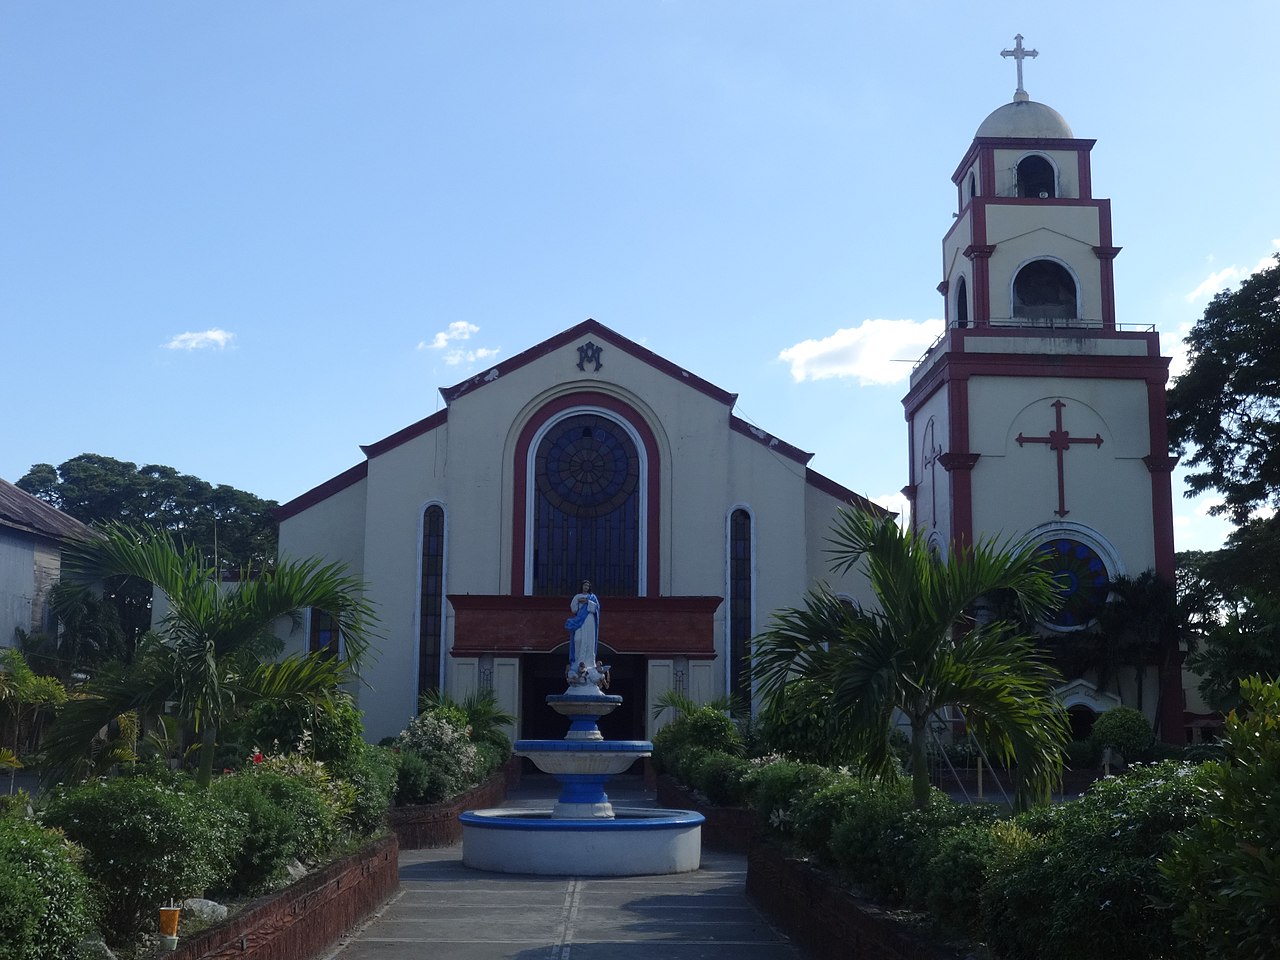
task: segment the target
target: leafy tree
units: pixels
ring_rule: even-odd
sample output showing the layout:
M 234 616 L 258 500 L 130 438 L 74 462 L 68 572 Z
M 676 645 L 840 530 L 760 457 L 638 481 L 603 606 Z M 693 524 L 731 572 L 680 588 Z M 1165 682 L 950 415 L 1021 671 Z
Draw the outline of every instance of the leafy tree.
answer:
M 1007 591 L 1029 620 L 1049 611 L 1055 600 L 1055 582 L 1041 565 L 1039 549 L 1030 543 L 1012 550 L 986 541 L 961 550 L 949 559 L 938 557 L 915 531 L 901 531 L 892 518 L 846 510 L 838 517 L 831 540 L 834 569 L 844 572 L 862 561 L 880 610 L 850 610 L 825 588 L 810 590 L 803 607 L 776 613 L 773 627 L 755 640 L 761 692 L 770 703 L 809 690 L 811 711 L 830 713 L 833 731 L 846 738 L 867 772 L 884 775 L 894 770 L 890 742 L 896 710 L 910 723 L 913 793 L 917 806 L 927 805 L 929 794 L 926 743 L 929 721 L 946 708 L 959 708 L 975 737 L 999 761 L 1018 764 L 1020 803 L 1046 798 L 1061 769 L 1061 749 L 1070 737 L 1065 712 L 1052 693 L 1058 678 L 1032 636 L 1005 620 L 974 617 L 978 601 L 998 591 Z M 817 682 L 799 686 L 792 681 L 802 678 Z
M 1141 711 L 1144 706 L 1144 688 L 1149 665 L 1157 664 L 1160 679 L 1156 715 L 1159 719 L 1165 679 L 1170 672 L 1178 670 L 1182 625 L 1176 586 L 1148 569 L 1136 577 L 1118 576 L 1111 581 L 1111 599 L 1099 613 L 1100 634 L 1103 642 L 1120 650 L 1133 671 L 1136 688 L 1136 708 Z M 1194 643 L 1194 637 L 1188 636 L 1189 643 Z
M 1201 647 L 1187 659 L 1187 665 L 1201 677 L 1199 689 L 1207 704 L 1216 710 L 1225 711 L 1236 708 L 1240 703 L 1240 680 L 1246 677 L 1259 676 L 1270 682 L 1280 678 L 1280 603 L 1271 600 L 1253 601 L 1246 600 L 1233 609 L 1222 624 L 1209 631 Z
M 1190 445 L 1192 452 L 1187 465 L 1202 468 L 1187 478 L 1192 495 L 1212 488 L 1223 494 L 1226 502 L 1215 511 L 1229 514 L 1236 524 L 1244 524 L 1260 505 L 1280 505 L 1280 340 L 1274 334 L 1280 326 L 1280 254 L 1275 265 L 1249 276 L 1235 292 L 1224 291 L 1216 295 L 1187 338 L 1189 365 L 1168 393 L 1171 439 L 1183 449 Z
M 213 485 L 197 477 L 181 474 L 172 467 L 153 464 L 141 465 L 87 452 L 56 466 L 36 463 L 15 485 L 83 522 L 96 525 L 110 522 L 157 527 L 170 532 L 178 541 L 200 550 L 207 561 L 213 557 L 216 538 L 218 560 L 231 570 L 238 568 L 262 569 L 274 560 L 277 534 L 272 512 L 278 504 L 226 485 Z
M 226 590 L 196 548 L 178 546 L 170 533 L 109 524 L 100 538 L 70 542 L 65 549 L 64 570 L 91 582 L 112 575 L 125 575 L 154 585 L 167 597 L 169 608 L 156 633 L 147 635 L 133 665 L 120 665 L 95 677 L 66 708 L 49 736 L 48 751 L 52 759 L 67 764 L 90 747 L 100 729 L 131 710 L 152 719 L 164 713 L 167 702 L 200 736 L 198 782 L 209 783 L 219 728 L 256 701 L 301 702 L 326 701 L 369 650 L 374 614 L 358 580 L 347 575 L 339 564 L 324 565 L 318 560 L 279 562 L 274 569 L 254 579 L 246 575 L 237 585 Z M 264 663 L 261 654 L 269 647 L 271 626 L 281 617 L 297 617 L 307 607 L 325 611 L 334 618 L 344 639 L 348 661 L 311 655 Z
M 1197 956 L 1212 958 L 1260 958 L 1273 957 L 1280 934 L 1280 864 L 1276 852 L 1280 847 L 1280 807 L 1274 802 L 1280 786 L 1280 687 L 1253 677 L 1241 683 L 1241 700 L 1249 713 L 1228 715 L 1223 743 L 1228 760 L 1204 765 L 1209 781 L 1200 788 L 1207 808 L 1198 822 L 1175 836 L 1172 850 L 1159 866 L 1187 906 L 1185 912 L 1175 923 L 1175 929 L 1194 943 Z

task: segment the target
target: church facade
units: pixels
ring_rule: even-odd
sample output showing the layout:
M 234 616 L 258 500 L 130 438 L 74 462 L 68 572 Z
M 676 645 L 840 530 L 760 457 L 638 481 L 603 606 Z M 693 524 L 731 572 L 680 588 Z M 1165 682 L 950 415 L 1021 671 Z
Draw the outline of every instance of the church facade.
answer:
M 984 538 L 1031 538 L 1042 545 L 1061 587 L 1064 607 L 1044 629 L 1050 636 L 1090 629 L 1117 576 L 1137 577 L 1148 570 L 1172 583 L 1174 574 L 1171 474 L 1175 461 L 1168 453 L 1165 389 L 1169 366 L 1154 329 L 1126 327 L 1115 314 L 1113 267 L 1120 248 L 1113 244 L 1110 201 L 1093 194 L 1090 153 L 1095 141 L 1077 138 L 1060 113 L 1029 98 L 1021 86 L 1022 44 L 1004 55 L 1018 57 L 1019 85 L 1014 99 L 985 118 L 952 176 L 957 196 L 955 219 L 943 240 L 941 293 L 945 299 L 945 331 L 912 372 L 905 404 L 910 454 L 908 494 L 917 526 L 942 552 Z M 1182 742 L 1185 722 L 1181 666 L 1176 656 L 1151 668 L 1142 694 L 1124 677 L 1124 704 L 1142 703 L 1166 740 Z M 1072 713 L 1089 715 L 1120 704 L 1121 697 L 1082 678 L 1060 691 Z
M 362 449 L 362 462 L 279 508 L 281 556 L 339 559 L 365 580 L 381 621 L 378 657 L 366 667 L 358 698 L 371 739 L 397 733 L 414 713 L 420 694 L 439 689 L 459 698 L 476 689 L 492 689 L 523 737 L 563 737 L 563 723 L 542 702 L 547 694 L 564 692 L 570 600 L 588 580 L 601 603 L 600 648 L 624 707 L 600 723 L 606 737 L 649 737 L 656 729 L 653 712 L 661 695 L 674 689 L 701 703 L 731 692 L 750 700 L 749 642 L 778 607 L 799 604 L 814 581 L 824 580 L 853 603 L 869 602 L 863 577 L 832 575 L 824 556 L 824 539 L 841 506 L 881 509 L 808 467 L 810 455 L 735 416 L 734 396 L 593 320 L 587 320 L 455 386 L 443 389 L 444 409 Z M 339 644 L 323 614 L 310 614 L 303 639 L 289 642 L 313 650 Z

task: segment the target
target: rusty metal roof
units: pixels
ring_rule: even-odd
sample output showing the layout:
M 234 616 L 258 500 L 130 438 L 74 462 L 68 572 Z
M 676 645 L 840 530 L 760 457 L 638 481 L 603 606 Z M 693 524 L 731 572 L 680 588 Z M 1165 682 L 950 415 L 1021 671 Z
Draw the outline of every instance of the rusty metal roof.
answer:
M 7 481 L 0 479 L 0 528 L 6 528 L 56 540 L 72 537 L 83 537 L 91 534 L 91 529 L 86 525 Z

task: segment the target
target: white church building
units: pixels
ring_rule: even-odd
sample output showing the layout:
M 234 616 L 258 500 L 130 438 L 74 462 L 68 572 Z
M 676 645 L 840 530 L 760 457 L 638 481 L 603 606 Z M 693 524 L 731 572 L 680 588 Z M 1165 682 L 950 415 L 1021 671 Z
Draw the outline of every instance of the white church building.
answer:
M 422 693 L 440 688 L 458 698 L 477 688 L 493 689 L 523 737 L 563 737 L 563 720 L 544 706 L 544 697 L 565 689 L 569 601 L 587 579 L 602 602 L 600 642 L 613 673 L 610 692 L 624 695 L 623 707 L 600 722 L 606 736 L 633 740 L 653 733 L 655 701 L 671 689 L 703 702 L 732 691 L 749 698 L 748 642 L 778 607 L 798 604 L 811 583 L 821 578 L 855 602 L 869 602 L 864 578 L 833 576 L 822 551 L 835 514 L 844 504 L 879 510 L 854 492 L 807 467 L 810 455 L 734 415 L 735 396 L 593 320 L 588 320 L 442 392 L 445 408 L 363 449 L 361 463 L 279 508 L 281 556 L 342 559 L 364 580 L 381 619 L 379 655 L 366 669 L 358 698 L 371 739 L 402 730 Z M 306 629 L 309 650 L 335 641 L 326 616 L 313 612 Z
M 869 602 L 862 576 L 833 577 L 822 552 L 832 519 L 842 504 L 877 509 L 851 490 L 807 467 L 810 455 L 734 416 L 734 396 L 593 320 L 588 320 L 442 392 L 445 408 L 363 449 L 361 463 L 279 508 L 281 556 L 340 559 L 366 580 L 382 621 L 380 654 L 358 696 L 372 739 L 401 730 L 423 691 L 493 689 L 524 737 L 561 737 L 560 720 L 542 705 L 546 694 L 564 691 L 567 603 L 587 579 L 604 604 L 600 635 L 625 705 L 601 724 L 607 737 L 651 736 L 655 701 L 675 689 L 701 702 L 728 692 L 750 696 L 749 641 L 781 606 L 796 606 L 818 579 L 857 603 Z M 1036 538 L 1051 556 L 1067 602 L 1049 631 L 1087 629 L 1117 574 L 1174 576 L 1170 456 L 1166 433 L 1165 390 L 1169 364 L 1154 329 L 1127 329 L 1115 314 L 1110 200 L 1093 196 L 1089 139 L 1077 139 L 1063 117 L 1022 90 L 1023 47 L 1018 37 L 1016 97 L 986 117 L 955 170 L 956 210 L 941 246 L 946 330 L 914 369 L 904 402 L 909 456 L 906 487 L 914 522 L 942 552 L 984 537 Z M 1181 742 L 1186 719 L 1180 664 L 1151 674 L 1145 704 L 1161 703 L 1162 737 Z M 1121 700 L 1078 679 L 1060 691 L 1069 707 L 1096 713 Z M 307 624 L 310 650 L 335 642 L 325 616 L 316 613 Z

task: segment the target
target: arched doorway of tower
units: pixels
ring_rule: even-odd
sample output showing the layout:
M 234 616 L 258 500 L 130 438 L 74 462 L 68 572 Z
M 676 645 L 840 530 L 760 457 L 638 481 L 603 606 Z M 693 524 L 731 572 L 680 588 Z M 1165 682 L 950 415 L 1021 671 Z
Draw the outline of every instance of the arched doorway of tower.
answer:
M 547 695 L 566 693 L 567 644 L 550 653 L 532 653 L 522 655 L 522 685 L 520 731 L 520 739 L 563 739 L 570 723 L 545 703 Z M 608 693 L 623 696 L 623 703 L 614 711 L 600 720 L 599 729 L 605 739 L 624 740 L 644 740 L 646 730 L 645 705 L 647 701 L 647 657 L 636 654 L 615 654 L 602 644 L 601 655 L 611 668 L 611 681 Z

